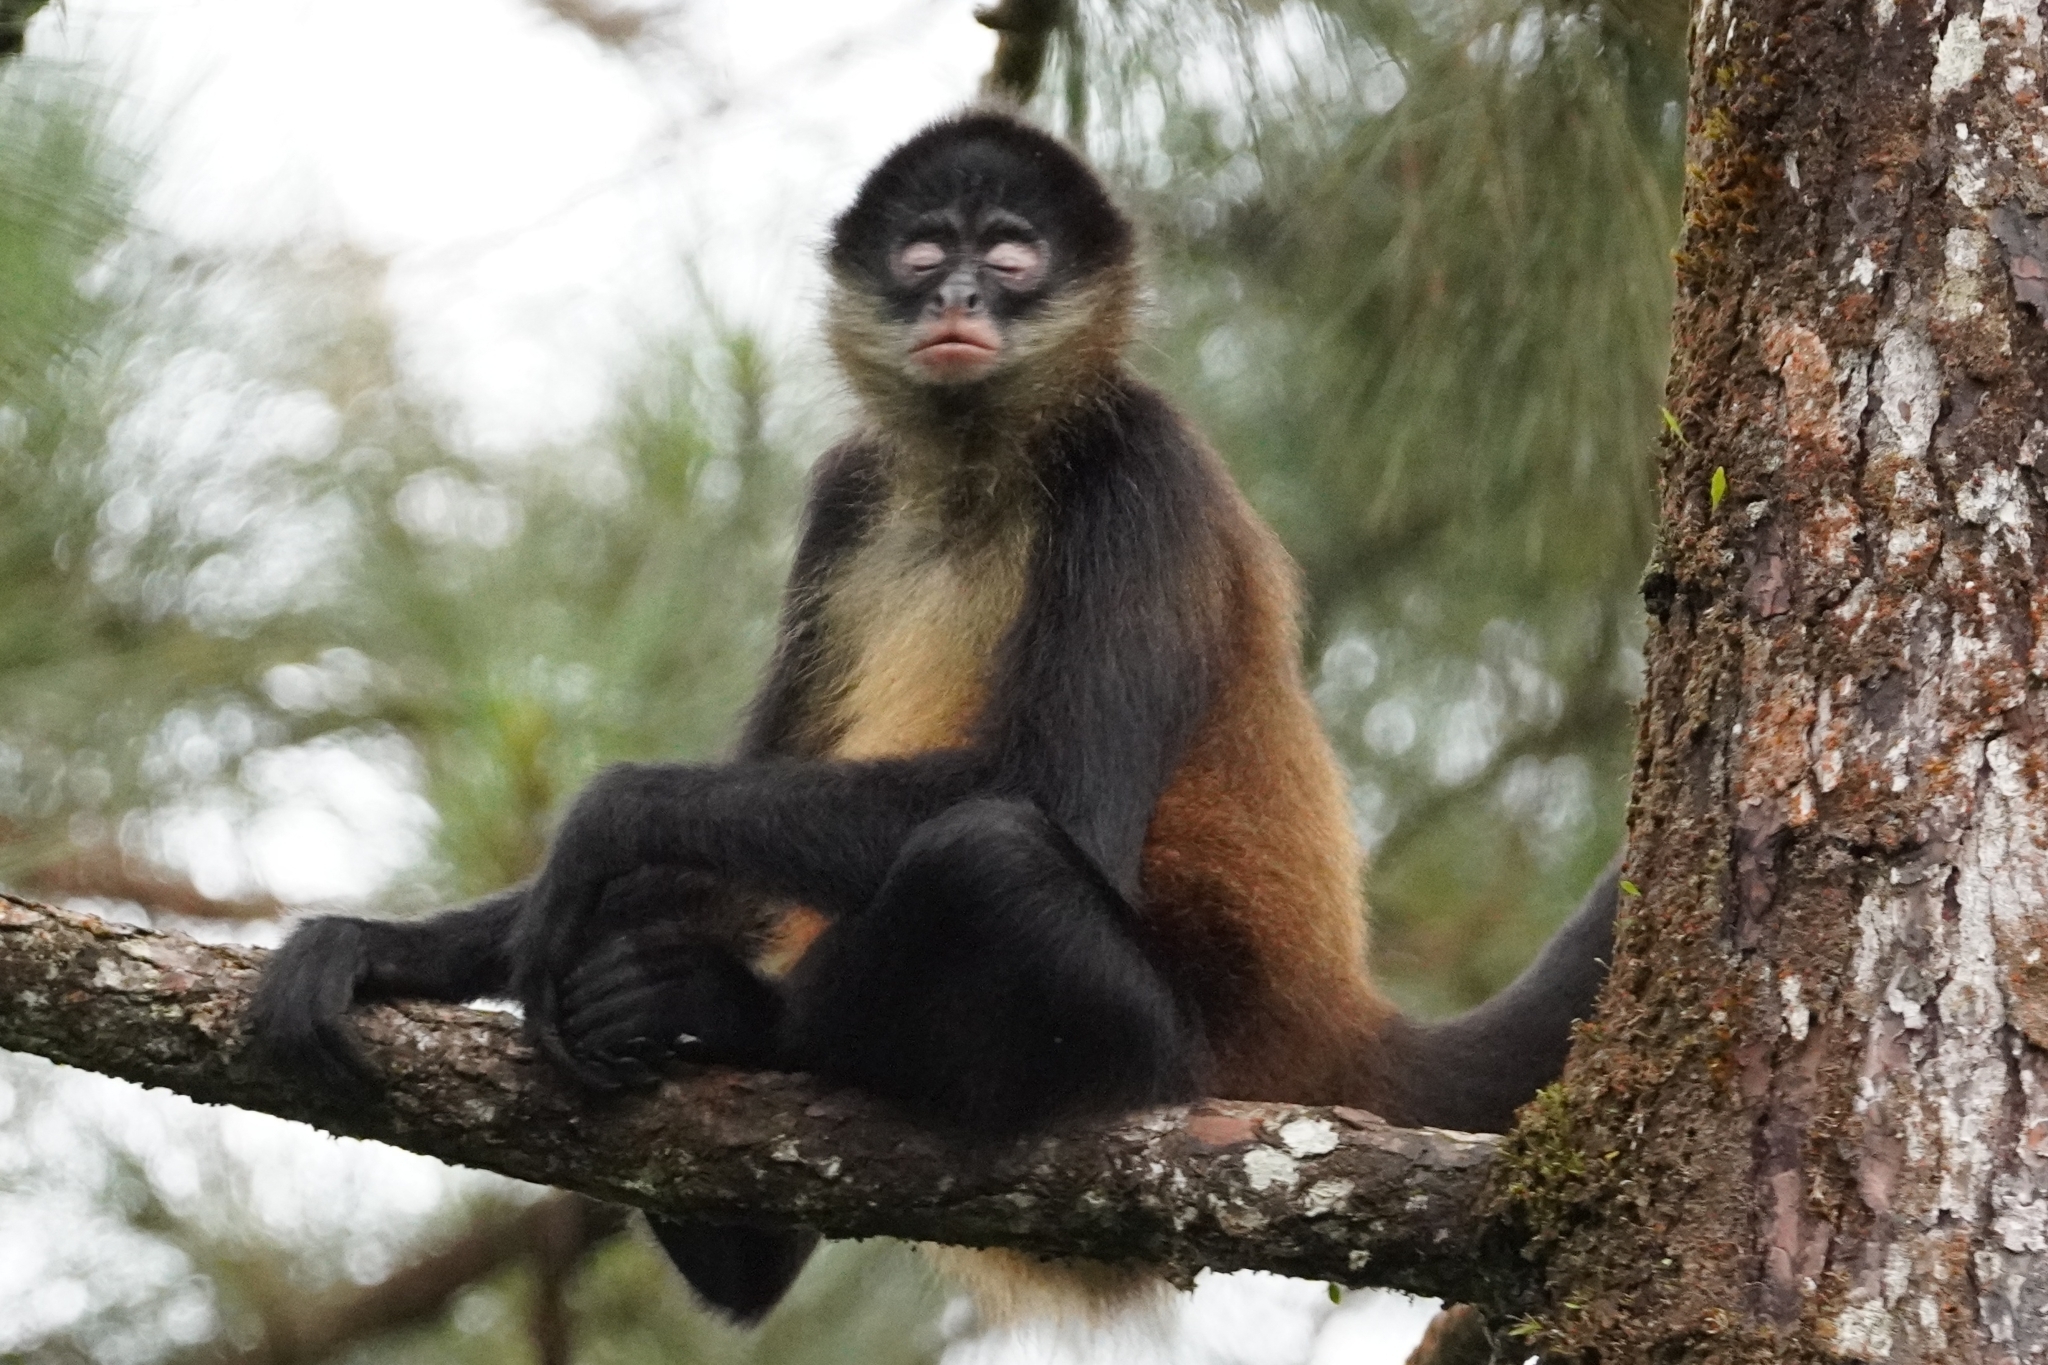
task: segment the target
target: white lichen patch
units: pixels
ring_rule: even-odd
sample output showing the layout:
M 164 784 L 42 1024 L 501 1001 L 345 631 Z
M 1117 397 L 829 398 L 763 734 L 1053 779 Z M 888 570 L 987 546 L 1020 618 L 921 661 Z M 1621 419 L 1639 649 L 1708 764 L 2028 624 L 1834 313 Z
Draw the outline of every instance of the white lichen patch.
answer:
M 160 974 L 153 966 L 110 954 L 101 956 L 96 965 L 91 985 L 93 989 L 104 991 L 133 992 L 150 990 L 157 982 Z
M 1935 62 L 1929 85 L 1930 102 L 1937 103 L 1970 85 L 1981 72 L 1985 53 L 1985 43 L 1978 19 L 1974 15 L 1960 14 L 1953 19 L 1938 41 Z
M 1915 327 L 1897 327 L 1886 332 L 1880 347 L 1881 364 L 1878 379 L 1879 415 L 1892 447 L 1913 461 L 1925 460 L 1939 410 L 1941 386 L 1940 365 L 1924 334 Z
M 1981 268 L 1990 255 L 1991 240 L 1989 234 L 1975 228 L 1951 228 L 1944 237 L 1944 271 L 1936 307 L 1937 314 L 1951 321 L 1961 321 L 1984 312 L 1986 287 Z M 1959 161 L 1951 176 L 1951 187 L 1966 204 L 1977 207 L 1976 201 L 1965 192 L 1970 186 L 1958 185 L 1956 177 L 1961 173 Z M 1975 192 L 1980 194 L 1983 187 L 1981 177 L 1975 184 Z
M 1303 1200 L 1303 1207 L 1308 1216 L 1316 1217 L 1328 1214 L 1341 1208 L 1354 1192 L 1354 1183 L 1347 1180 L 1328 1180 L 1314 1183 L 1306 1193 Z
M 1322 1119 L 1303 1117 L 1288 1122 L 1278 1130 L 1280 1144 L 1294 1157 L 1305 1158 L 1323 1155 L 1335 1150 L 1339 1143 L 1339 1134 L 1334 1124 Z
M 1892 1346 L 1888 1311 L 1882 1304 L 1865 1303 L 1848 1306 L 1836 1316 L 1832 1345 L 1835 1354 L 1849 1360 L 1885 1360 L 1891 1356 Z
M 1779 991 L 1784 1010 L 1784 1029 L 1796 1041 L 1804 1041 L 1808 1035 L 1811 1019 L 1811 1012 L 1803 1002 L 1801 979 L 1795 974 L 1789 974 L 1778 981 Z
M 2031 514 L 2022 482 L 2017 469 L 1995 465 L 1980 467 L 1956 490 L 1956 513 L 1965 521 L 1988 528 L 1986 544 L 1995 554 L 2001 550 L 2016 557 L 2024 564 L 2031 563 Z
M 2000 1244 L 2008 1251 L 2037 1253 L 2048 1251 L 2048 1203 L 2031 1181 L 2008 1173 L 1994 1182 L 1992 1201 L 1997 1212 L 1993 1221 L 1993 1230 Z
M 1242 1160 L 1248 1184 L 1253 1191 L 1261 1191 L 1275 1187 L 1291 1190 L 1299 1180 L 1299 1163 L 1284 1151 L 1271 1147 L 1259 1146 L 1245 1153 Z
M 1976 141 L 1959 141 L 1951 158 L 1947 188 L 1963 205 L 1980 210 L 1986 207 L 1986 196 L 1989 183 L 1987 149 L 1983 143 Z

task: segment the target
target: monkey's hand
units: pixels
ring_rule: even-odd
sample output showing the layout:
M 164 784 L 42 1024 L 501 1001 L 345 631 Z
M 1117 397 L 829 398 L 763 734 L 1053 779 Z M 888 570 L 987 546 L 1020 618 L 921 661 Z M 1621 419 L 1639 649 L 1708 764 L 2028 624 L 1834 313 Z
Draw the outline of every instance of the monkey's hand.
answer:
M 624 764 L 605 770 L 584 789 L 563 819 L 543 871 L 514 924 L 511 945 L 514 990 L 525 1011 L 528 1036 L 553 1063 L 587 1086 L 603 1090 L 650 1082 L 659 1063 L 680 1054 L 735 1061 L 764 1059 L 780 1003 L 772 988 L 761 982 L 727 946 L 744 940 L 754 904 L 702 869 L 703 852 L 685 831 L 693 826 L 687 813 L 710 775 L 682 765 Z M 686 1034 L 700 1044 L 676 1044 Z
M 365 1057 L 345 1015 L 371 971 L 367 931 L 378 926 L 347 917 L 322 917 L 303 924 L 269 960 L 247 1012 L 246 1021 L 254 1046 L 278 1065 L 309 1076 L 342 1094 L 358 1094 L 380 1087 L 381 1079 Z
M 563 993 L 566 980 L 604 941 L 600 911 L 608 887 L 642 869 L 644 862 L 631 859 L 630 835 L 620 827 L 626 822 L 645 819 L 646 801 L 632 799 L 633 766 L 619 765 L 605 771 L 587 785 L 566 813 L 551 845 L 546 864 L 513 922 L 508 945 L 513 993 L 522 1006 L 528 1039 L 554 1064 L 593 1088 L 613 1089 L 620 1083 L 604 1069 L 586 1065 L 563 1037 Z
M 566 977 L 561 987 L 558 1032 L 565 1066 L 584 1084 L 600 1089 L 653 1085 L 661 1068 L 671 1060 L 729 1064 L 755 1069 L 776 1066 L 783 1003 L 775 987 L 760 978 L 723 943 L 675 923 L 656 923 L 610 936 Z
M 256 1048 L 283 1066 L 311 1076 L 344 1094 L 359 1095 L 381 1087 L 381 1079 L 365 1057 L 345 1015 L 353 1004 L 370 999 L 419 998 L 456 1002 L 504 994 L 508 983 L 504 939 L 527 891 L 514 887 L 417 923 L 325 916 L 305 922 L 270 958 L 248 1010 L 247 1023 Z

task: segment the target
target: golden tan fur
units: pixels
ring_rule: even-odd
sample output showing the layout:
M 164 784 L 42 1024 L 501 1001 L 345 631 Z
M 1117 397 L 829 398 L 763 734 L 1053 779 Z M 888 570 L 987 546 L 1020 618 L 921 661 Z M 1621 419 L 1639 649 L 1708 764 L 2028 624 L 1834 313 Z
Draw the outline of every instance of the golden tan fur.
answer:
M 1020 607 L 1029 548 L 1030 522 L 1020 515 L 1000 520 L 965 542 L 948 543 L 918 508 L 906 504 L 892 508 L 869 541 L 858 549 L 834 586 L 825 616 L 829 650 L 842 657 L 839 672 L 846 680 L 831 707 L 834 756 L 851 759 L 897 756 L 960 745 L 985 696 L 989 662 L 996 644 Z
M 1149 1297 L 1164 1298 L 1170 1287 L 1153 1269 L 1138 1265 L 1116 1265 L 1077 1259 L 1052 1260 L 1005 1248 L 968 1248 L 921 1242 L 916 1247 L 939 1272 L 967 1289 L 984 1324 L 996 1324 L 1047 1318 L 1077 1318 L 1093 1322 L 1124 1314 Z

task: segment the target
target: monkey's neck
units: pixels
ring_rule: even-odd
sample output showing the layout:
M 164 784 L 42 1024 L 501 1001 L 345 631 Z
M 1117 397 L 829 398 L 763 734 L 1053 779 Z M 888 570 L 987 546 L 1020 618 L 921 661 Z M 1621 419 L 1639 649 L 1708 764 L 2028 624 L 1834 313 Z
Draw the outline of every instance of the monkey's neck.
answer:
M 933 534 L 945 540 L 977 540 L 997 534 L 1020 518 L 1035 518 L 1044 486 L 1045 428 L 1027 429 L 979 421 L 912 426 L 899 421 L 875 425 L 879 444 L 884 448 L 886 473 L 897 515 L 930 528 Z

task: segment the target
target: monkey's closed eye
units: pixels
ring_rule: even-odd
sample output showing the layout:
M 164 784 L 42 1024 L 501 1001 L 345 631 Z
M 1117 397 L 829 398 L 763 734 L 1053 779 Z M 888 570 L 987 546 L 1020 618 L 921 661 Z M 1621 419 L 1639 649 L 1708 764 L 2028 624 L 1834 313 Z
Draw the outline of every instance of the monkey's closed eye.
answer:
M 936 243 L 927 241 L 919 241 L 911 243 L 900 250 L 896 258 L 896 265 L 899 272 L 916 274 L 929 271 L 942 265 L 946 258 L 946 250 Z
M 1044 251 L 1034 244 L 1016 241 L 1005 241 L 992 246 L 984 255 L 984 263 L 1003 277 L 1006 283 L 1027 284 L 1034 282 L 1044 270 Z

